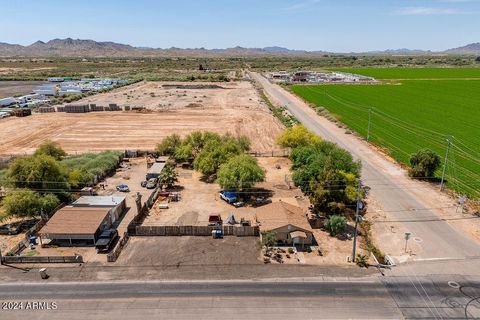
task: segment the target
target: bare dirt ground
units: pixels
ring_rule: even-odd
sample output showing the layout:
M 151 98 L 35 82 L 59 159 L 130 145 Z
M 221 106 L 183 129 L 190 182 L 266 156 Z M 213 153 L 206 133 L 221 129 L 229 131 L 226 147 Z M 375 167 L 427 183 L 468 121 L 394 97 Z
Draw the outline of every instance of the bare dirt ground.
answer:
M 223 220 L 226 221 L 230 213 L 235 215 L 235 219 L 239 221 L 242 217 L 250 220 L 253 222 L 255 218 L 256 208 L 248 206 L 237 208 L 227 203 L 218 196 L 221 189 L 219 185 L 214 183 L 207 183 L 202 181 L 200 173 L 193 170 L 178 168 L 179 176 L 179 181 L 177 184 L 183 188 L 179 193 L 182 199 L 178 202 L 169 202 L 169 209 L 159 209 L 160 199 L 154 205 L 150 211 L 149 215 L 143 225 L 207 225 L 209 213 L 221 214 Z M 266 181 L 256 184 L 259 189 L 270 190 L 272 193 L 271 201 L 275 201 L 282 200 L 301 207 L 306 211 L 309 205 L 309 201 L 305 198 L 300 190 L 296 188 L 289 189 L 285 181 L 285 176 L 290 177 L 290 172 L 289 170 L 291 163 L 289 159 L 280 157 L 257 157 L 259 163 L 266 171 Z
M 0 147 L 0 155 L 32 153 L 39 144 L 48 139 L 58 142 L 68 153 L 80 153 L 92 151 L 136 149 L 151 150 L 164 137 L 173 133 L 177 133 L 183 136 L 195 130 L 209 130 L 224 134 L 228 132 L 234 135 L 247 135 L 251 139 L 253 151 L 267 151 L 278 149 L 275 145 L 275 138 L 283 130 L 283 126 L 269 111 L 267 106 L 262 103 L 250 82 L 237 82 L 217 84 L 225 88 L 207 89 L 165 89 L 162 85 L 176 83 L 154 82 L 146 82 L 120 88 L 107 93 L 93 96 L 76 102 L 76 104 L 87 103 L 94 103 L 105 106 L 109 103 L 116 103 L 121 106 L 143 106 L 149 109 L 150 113 L 124 112 L 96 112 L 81 114 L 53 113 L 37 114 L 22 118 L 12 117 L 0 120 L 0 136 L 2 140 Z M 198 85 L 198 83 L 181 83 L 181 85 Z M 133 98 L 127 98 L 133 94 Z M 8 137 L 7 141 L 2 137 Z M 152 91 L 154 96 L 149 95 Z
M 34 88 L 39 85 L 46 83 L 45 81 L 0 81 L 0 98 L 12 96 L 17 95 L 23 95 L 31 93 Z M 2 74 L 2 68 L 0 68 L 0 74 Z
M 254 224 L 257 208 L 249 206 L 236 208 L 222 200 L 218 195 L 221 187 L 214 183 L 206 183 L 200 180 L 201 176 L 197 171 L 177 168 L 180 176 L 178 185 L 184 188 L 178 192 L 182 197 L 181 201 L 168 203 L 169 209 L 159 209 L 159 203 L 165 203 L 160 200 L 156 202 L 150 211 L 144 225 L 156 226 L 161 225 L 208 225 L 208 216 L 213 213 L 220 214 L 225 222 L 229 215 L 233 214 L 238 222 L 242 218 L 251 220 Z M 291 174 L 290 170 L 291 162 L 288 158 L 276 157 L 258 157 L 258 162 L 266 171 L 266 181 L 257 184 L 256 187 L 273 192 L 271 199 L 274 202 L 281 200 L 300 207 L 306 212 L 310 204 L 309 200 L 303 196 L 301 190 L 294 188 L 289 189 L 286 181 L 291 181 Z M 351 255 L 352 245 L 352 240 L 332 237 L 325 231 L 318 229 L 313 229 L 314 236 L 318 243 L 318 247 L 314 247 L 311 253 L 299 252 L 289 258 L 284 257 L 283 262 L 290 264 L 314 264 L 319 265 L 324 264 L 347 265 L 346 257 Z M 319 247 L 323 255 L 317 254 Z M 363 253 L 360 248 L 358 253 Z
M 117 261 L 118 265 L 139 266 L 174 266 L 178 267 L 189 266 L 207 266 L 214 265 L 218 267 L 228 265 L 250 265 L 261 264 L 259 257 L 259 247 L 257 244 L 257 238 L 251 237 L 226 237 L 222 239 L 213 239 L 210 237 L 186 237 L 134 237 L 130 239 L 129 243 L 122 253 Z

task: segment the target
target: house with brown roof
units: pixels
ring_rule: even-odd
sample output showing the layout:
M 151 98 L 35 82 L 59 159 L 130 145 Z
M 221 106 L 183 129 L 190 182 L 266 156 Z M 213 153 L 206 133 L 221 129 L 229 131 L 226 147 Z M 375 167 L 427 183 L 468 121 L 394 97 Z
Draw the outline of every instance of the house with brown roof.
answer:
M 40 236 L 40 241 L 49 240 L 64 244 L 66 242 L 70 245 L 94 245 L 98 237 L 104 229 L 111 228 L 115 224 L 126 209 L 125 197 L 115 196 L 87 196 L 80 198 L 70 205 L 62 208 L 57 211 L 38 232 Z
M 283 201 L 277 201 L 258 208 L 256 212 L 256 219 L 262 232 L 269 231 L 275 231 L 277 239 L 277 244 L 282 245 L 304 246 L 313 244 L 314 239 L 312 231 L 307 219 L 306 215 L 301 208 Z

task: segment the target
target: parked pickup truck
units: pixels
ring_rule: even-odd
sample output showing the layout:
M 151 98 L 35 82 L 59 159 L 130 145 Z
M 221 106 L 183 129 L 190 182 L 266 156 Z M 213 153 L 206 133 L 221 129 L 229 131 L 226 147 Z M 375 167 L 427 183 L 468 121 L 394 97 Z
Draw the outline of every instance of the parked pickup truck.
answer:
M 95 249 L 96 247 L 97 252 L 105 252 L 109 251 L 112 245 L 114 244 L 118 237 L 118 233 L 116 229 L 107 229 L 102 232 L 99 237 L 95 244 Z
M 231 204 L 238 202 L 238 195 L 236 192 L 226 191 L 220 191 L 219 195 L 221 198 L 222 199 L 228 203 Z

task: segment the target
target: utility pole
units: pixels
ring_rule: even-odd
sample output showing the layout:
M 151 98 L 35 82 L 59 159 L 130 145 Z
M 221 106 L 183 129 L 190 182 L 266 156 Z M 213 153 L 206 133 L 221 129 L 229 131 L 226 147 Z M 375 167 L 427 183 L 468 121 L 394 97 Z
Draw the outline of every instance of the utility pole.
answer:
M 447 140 L 448 143 L 447 146 L 444 162 L 442 173 L 441 182 L 440 191 L 443 191 L 444 189 L 444 183 L 446 170 L 448 157 L 450 146 L 451 148 L 451 136 L 449 136 Z
M 361 180 L 358 180 L 357 193 L 357 200 L 356 207 L 355 220 L 354 237 L 352 255 L 352 262 L 355 262 L 356 254 L 356 246 L 357 232 L 359 217 L 359 212 L 361 204 Z
M 373 109 L 369 108 L 368 121 L 368 128 L 367 132 L 366 141 L 369 141 L 370 137 L 371 125 L 371 114 L 372 110 Z

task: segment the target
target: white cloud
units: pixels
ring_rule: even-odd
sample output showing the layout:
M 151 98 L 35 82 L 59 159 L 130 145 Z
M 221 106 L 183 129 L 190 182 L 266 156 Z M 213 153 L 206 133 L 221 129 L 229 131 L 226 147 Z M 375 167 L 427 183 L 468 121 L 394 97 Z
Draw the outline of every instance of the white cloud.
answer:
M 457 9 L 451 8 L 445 8 L 423 7 L 403 7 L 393 12 L 394 15 L 444 15 L 463 14 L 464 12 Z

